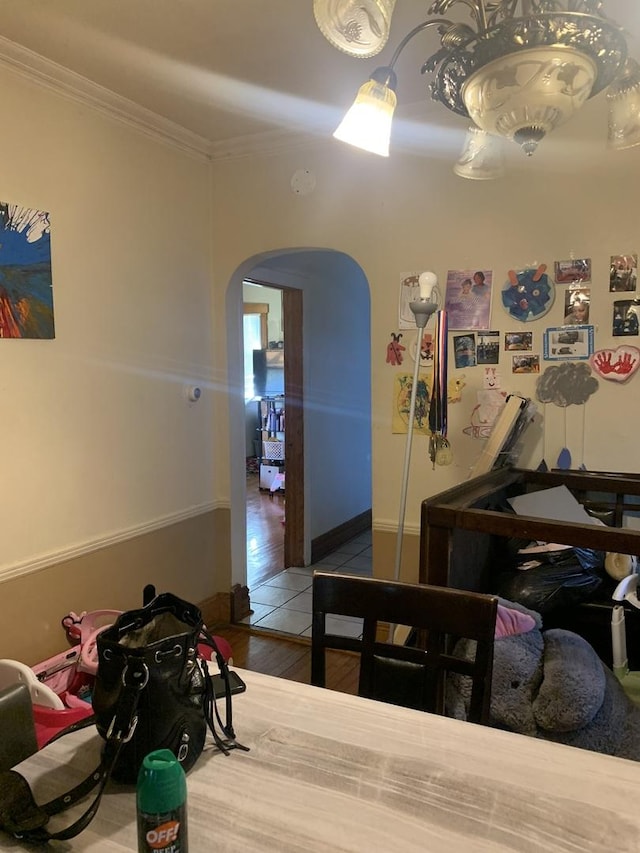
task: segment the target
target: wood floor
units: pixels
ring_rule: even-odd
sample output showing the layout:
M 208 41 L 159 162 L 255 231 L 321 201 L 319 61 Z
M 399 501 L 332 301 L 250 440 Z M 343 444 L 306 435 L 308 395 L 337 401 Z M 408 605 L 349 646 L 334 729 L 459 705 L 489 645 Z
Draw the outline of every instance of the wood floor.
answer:
M 257 474 L 248 474 L 246 486 L 247 496 L 246 521 L 247 527 L 247 581 L 250 589 L 257 586 L 284 570 L 284 535 L 285 497 L 282 491 L 272 493 L 258 489 L 259 479 Z
M 282 635 L 260 632 L 245 626 L 226 625 L 213 627 L 214 633 L 221 635 L 231 644 L 233 652 L 233 665 L 245 669 L 275 676 L 302 683 L 310 683 L 310 658 L 311 648 L 310 641 L 305 638 L 290 638 Z M 358 666 L 358 657 L 348 652 L 329 651 L 327 655 L 326 678 L 327 687 L 341 692 L 353 694 L 357 694 Z
M 310 682 L 310 640 L 301 637 L 297 638 L 252 629 L 248 626 L 226 625 L 212 626 L 214 632 L 224 637 L 232 645 L 234 666 L 304 683 Z M 258 474 L 247 474 L 247 579 L 250 590 L 284 570 L 284 529 L 285 497 L 283 492 L 270 493 L 258 489 Z M 327 687 L 354 695 L 357 691 L 357 658 L 349 653 L 329 652 L 327 659 Z

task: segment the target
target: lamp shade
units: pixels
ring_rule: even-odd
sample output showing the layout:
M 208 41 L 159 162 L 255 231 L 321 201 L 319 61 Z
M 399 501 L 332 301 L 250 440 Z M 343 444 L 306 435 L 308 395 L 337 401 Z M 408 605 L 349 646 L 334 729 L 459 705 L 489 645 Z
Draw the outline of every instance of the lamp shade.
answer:
M 392 121 L 397 101 L 395 91 L 390 86 L 371 78 L 359 89 L 354 102 L 333 135 L 337 139 L 372 153 L 388 157 Z
M 317 25 L 327 40 L 335 47 L 351 56 L 366 58 L 373 56 L 380 52 L 388 40 L 392 15 L 396 0 L 314 0 L 313 9 Z
M 502 177 L 505 173 L 503 143 L 501 139 L 475 127 L 469 127 L 461 154 L 453 169 L 454 173 L 461 177 L 476 180 L 489 180 Z
M 463 86 L 462 95 L 470 117 L 479 128 L 493 134 L 504 136 L 517 142 L 529 157 L 535 150 L 538 143 L 547 133 L 573 116 L 590 96 L 597 74 L 596 63 L 585 54 L 564 46 L 560 48 L 544 47 L 518 51 L 490 62 L 471 75 Z
M 634 60 L 628 58 L 623 75 L 611 85 L 607 93 L 607 97 L 609 109 L 608 132 L 608 147 L 615 150 L 621 150 L 640 145 L 640 65 Z

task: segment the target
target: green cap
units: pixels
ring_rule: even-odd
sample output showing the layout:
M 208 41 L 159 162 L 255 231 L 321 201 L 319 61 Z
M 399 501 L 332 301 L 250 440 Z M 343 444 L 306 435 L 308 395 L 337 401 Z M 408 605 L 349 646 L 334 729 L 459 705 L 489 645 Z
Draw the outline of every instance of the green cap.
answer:
M 185 774 L 181 765 L 171 750 L 167 749 L 161 749 L 149 753 L 144 759 L 139 771 L 137 785 L 137 806 L 139 811 L 146 814 L 160 814 L 168 812 L 180 807 L 185 803 L 187 791 Z

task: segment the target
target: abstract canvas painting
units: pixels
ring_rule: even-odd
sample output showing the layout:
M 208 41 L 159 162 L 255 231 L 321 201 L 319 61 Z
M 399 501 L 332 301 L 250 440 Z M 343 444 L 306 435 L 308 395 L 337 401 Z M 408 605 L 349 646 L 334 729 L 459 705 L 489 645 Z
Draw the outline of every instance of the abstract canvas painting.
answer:
M 54 326 L 50 239 L 50 220 L 47 212 L 0 201 L 0 338 L 22 338 L 51 339 L 55 337 Z

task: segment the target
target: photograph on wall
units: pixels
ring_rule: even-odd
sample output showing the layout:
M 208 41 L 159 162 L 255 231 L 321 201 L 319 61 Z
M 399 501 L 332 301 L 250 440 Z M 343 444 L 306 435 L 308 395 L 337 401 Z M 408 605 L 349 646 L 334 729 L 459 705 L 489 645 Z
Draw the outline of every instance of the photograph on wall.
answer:
M 483 331 L 477 333 L 477 341 L 476 350 L 477 364 L 498 364 L 500 352 L 500 331 Z
M 532 351 L 533 332 L 507 332 L 505 335 L 505 349 L 511 351 Z
M 55 337 L 54 330 L 49 213 L 0 201 L 0 338 L 26 338 L 51 339 Z
M 590 288 L 569 288 L 565 294 L 564 316 L 563 325 L 584 325 L 589 323 L 590 297 Z
M 449 330 L 461 330 L 490 329 L 492 281 L 492 271 L 483 270 L 450 270 L 447 274 L 445 297 L 445 308 L 447 312 L 448 326 Z
M 476 366 L 476 341 L 474 333 L 467 335 L 453 336 L 455 368 L 462 368 Z
M 512 372 L 520 374 L 525 373 L 536 374 L 540 372 L 540 359 L 539 355 L 528 354 L 524 355 L 516 355 L 512 356 Z
M 569 284 L 579 282 L 591 281 L 591 259 L 586 258 L 576 259 L 556 261 L 554 265 L 555 271 L 555 282 L 561 284 Z
M 549 328 L 544 333 L 543 357 L 547 360 L 575 360 L 588 359 L 593 352 L 594 342 L 594 325 L 584 325 L 570 328 L 563 327 Z
M 610 282 L 609 291 L 612 292 L 636 291 L 637 275 L 637 254 L 631 254 L 627 255 L 617 255 L 611 256 L 610 263 Z
M 612 336 L 638 336 L 640 333 L 640 300 L 616 300 L 613 304 L 613 313 Z

